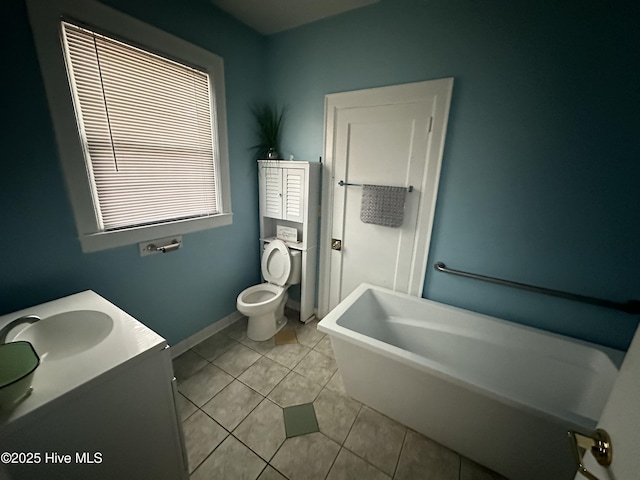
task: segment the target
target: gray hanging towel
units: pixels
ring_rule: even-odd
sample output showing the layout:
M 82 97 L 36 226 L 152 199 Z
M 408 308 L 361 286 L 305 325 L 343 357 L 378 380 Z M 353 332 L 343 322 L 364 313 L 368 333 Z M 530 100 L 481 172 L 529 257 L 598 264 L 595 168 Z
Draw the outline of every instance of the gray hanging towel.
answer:
M 402 227 L 407 188 L 403 187 L 379 186 L 375 185 L 363 185 L 361 209 L 360 217 L 362 222 L 384 226 L 397 228 Z

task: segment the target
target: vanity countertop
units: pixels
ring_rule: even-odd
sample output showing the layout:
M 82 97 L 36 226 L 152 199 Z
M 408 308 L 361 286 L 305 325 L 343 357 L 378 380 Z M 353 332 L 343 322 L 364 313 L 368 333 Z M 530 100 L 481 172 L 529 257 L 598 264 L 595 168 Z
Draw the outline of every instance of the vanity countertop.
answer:
M 114 321 L 110 329 L 100 341 L 89 348 L 53 358 L 41 358 L 41 363 L 35 373 L 32 383 L 33 390 L 31 394 L 11 410 L 0 410 L 0 432 L 26 415 L 37 410 L 45 410 L 45 406 L 53 404 L 67 394 L 80 390 L 91 381 L 138 357 L 166 348 L 167 344 L 163 338 L 128 314 L 91 290 L 82 292 L 5 315 L 0 316 L 0 328 L 17 318 L 28 315 L 38 315 L 45 323 L 48 317 L 69 312 L 86 310 L 101 312 L 109 316 Z

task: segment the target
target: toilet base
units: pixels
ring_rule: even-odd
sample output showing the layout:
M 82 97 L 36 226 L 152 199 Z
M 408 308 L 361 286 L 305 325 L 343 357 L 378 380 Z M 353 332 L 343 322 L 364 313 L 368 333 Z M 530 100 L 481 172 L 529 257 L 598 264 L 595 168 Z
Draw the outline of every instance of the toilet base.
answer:
M 250 340 L 257 341 L 264 341 L 270 339 L 284 327 L 287 323 L 287 319 L 284 313 L 286 303 L 289 297 L 287 292 L 285 291 L 281 301 L 275 310 L 261 315 L 249 316 L 248 321 L 247 336 Z
M 248 319 L 247 336 L 250 340 L 257 341 L 263 341 L 268 340 L 281 330 L 287 323 L 287 319 L 282 312 L 280 318 L 276 318 L 275 312 L 271 312 L 266 314 L 250 317 Z

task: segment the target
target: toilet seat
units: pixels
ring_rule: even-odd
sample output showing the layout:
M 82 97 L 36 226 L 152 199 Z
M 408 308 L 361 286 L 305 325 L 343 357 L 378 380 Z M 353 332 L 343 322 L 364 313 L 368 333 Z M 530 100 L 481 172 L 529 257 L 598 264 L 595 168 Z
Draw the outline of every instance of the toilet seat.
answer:
M 274 240 L 265 247 L 262 258 L 261 265 L 262 275 L 267 282 L 282 287 L 287 283 L 290 275 L 292 266 L 291 255 L 287 246 L 282 240 Z
M 276 285 L 265 283 L 255 285 L 244 290 L 237 298 L 237 305 L 244 310 L 248 308 L 256 309 L 267 305 L 275 300 L 285 292 L 285 288 Z

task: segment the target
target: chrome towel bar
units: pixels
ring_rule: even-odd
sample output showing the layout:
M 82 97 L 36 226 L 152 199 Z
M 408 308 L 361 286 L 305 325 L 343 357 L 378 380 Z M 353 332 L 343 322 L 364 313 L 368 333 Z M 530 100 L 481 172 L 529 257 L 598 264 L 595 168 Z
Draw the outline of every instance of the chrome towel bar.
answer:
M 338 183 L 339 186 L 355 186 L 362 187 L 363 185 L 364 184 L 350 183 L 345 182 L 342 180 L 341 179 Z M 408 187 L 406 187 L 408 192 L 411 193 L 413 190 L 413 186 L 411 185 Z
M 631 314 L 640 314 L 640 301 L 636 300 L 630 300 L 625 303 L 621 303 L 577 294 L 530 285 L 478 274 L 447 268 L 445 264 L 441 262 L 434 263 L 434 269 L 441 272 L 502 285 L 521 289 L 543 294 L 591 304 L 621 311 Z

